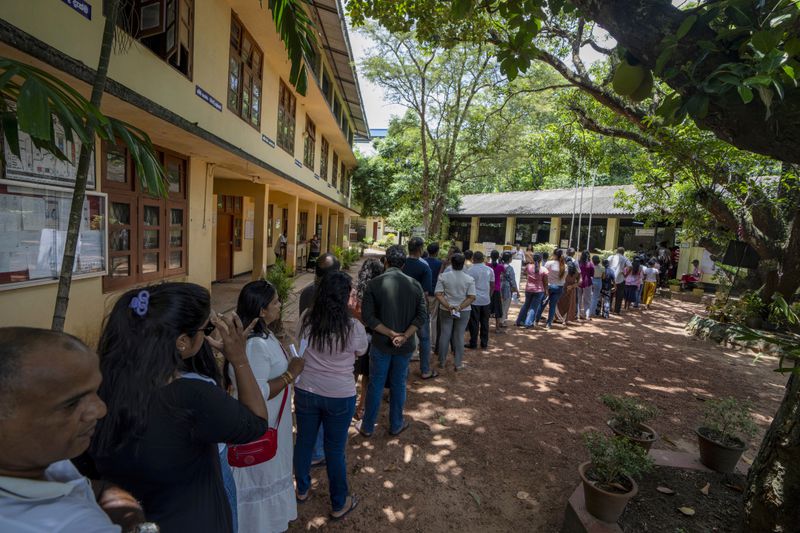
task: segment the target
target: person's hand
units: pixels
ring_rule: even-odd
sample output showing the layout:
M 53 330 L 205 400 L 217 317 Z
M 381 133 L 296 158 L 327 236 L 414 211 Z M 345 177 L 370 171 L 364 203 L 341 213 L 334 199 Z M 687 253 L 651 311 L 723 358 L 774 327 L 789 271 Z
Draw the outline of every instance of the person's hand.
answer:
M 234 312 L 227 316 L 219 314 L 212 313 L 210 320 L 216 327 L 216 331 L 220 338 L 206 337 L 211 346 L 220 351 L 223 355 L 230 363 L 235 365 L 247 362 L 246 349 L 247 331 L 253 328 L 258 318 L 254 319 L 245 329 L 238 315 Z
M 288 367 L 288 371 L 296 378 L 303 371 L 305 363 L 305 359 L 297 357 L 293 357 L 289 362 Z
M 403 345 L 407 341 L 407 337 L 403 334 L 397 334 L 392 338 L 392 342 L 395 347 L 399 347 Z

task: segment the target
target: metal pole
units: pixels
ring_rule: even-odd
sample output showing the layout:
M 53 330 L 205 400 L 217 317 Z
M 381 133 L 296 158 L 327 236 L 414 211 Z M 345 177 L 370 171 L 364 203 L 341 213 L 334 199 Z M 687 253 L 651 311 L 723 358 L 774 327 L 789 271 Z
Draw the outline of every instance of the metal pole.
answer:
M 581 178 L 581 186 L 580 190 L 581 192 L 580 196 L 579 217 L 578 215 L 579 223 L 577 238 L 577 244 L 576 249 L 580 250 L 581 235 L 582 223 L 582 214 L 583 200 L 585 180 L 585 175 L 586 174 L 582 173 Z M 585 173 L 585 167 L 584 170 Z
M 572 213 L 569 238 L 568 243 L 568 247 L 571 247 L 572 237 L 574 228 L 575 210 L 576 212 L 577 194 L 578 191 L 577 186 L 577 178 L 576 176 L 575 184 L 574 197 Z
M 587 234 L 586 250 L 591 250 L 590 245 L 591 230 L 592 226 L 593 207 L 593 203 L 595 182 L 595 174 L 596 173 L 592 172 L 591 193 L 590 199 L 589 222 Z

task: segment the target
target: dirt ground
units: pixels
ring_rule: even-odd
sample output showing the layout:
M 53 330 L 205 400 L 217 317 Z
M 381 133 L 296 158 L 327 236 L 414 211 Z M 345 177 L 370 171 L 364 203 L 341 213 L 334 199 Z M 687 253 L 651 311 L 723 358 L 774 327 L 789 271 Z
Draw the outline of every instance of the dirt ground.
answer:
M 520 306 L 513 304 L 507 334 L 491 334 L 489 350 L 466 350 L 467 371 L 454 374 L 452 360 L 437 379 L 421 381 L 417 362 L 411 364 L 406 412 L 412 427 L 398 437 L 389 436 L 386 427 L 388 404 L 384 403 L 374 436 L 365 440 L 351 427 L 347 461 L 351 491 L 359 497 L 360 505 L 342 522 L 328 523 L 329 504 L 325 469 L 315 469 L 311 501 L 300 506 L 292 531 L 311 530 L 323 527 L 332 531 L 455 531 L 464 532 L 515 531 L 558 532 L 567 499 L 579 482 L 577 466 L 588 458 L 579 435 L 590 429 L 606 431 L 607 411 L 597 398 L 603 393 L 628 394 L 654 403 L 663 414 L 651 424 L 662 436 L 654 447 L 697 452 L 693 429 L 700 422 L 703 399 L 729 395 L 753 401 L 760 430 L 759 442 L 781 399 L 786 378 L 771 371 L 777 361 L 766 358 L 754 363 L 752 356 L 688 336 L 682 329 L 693 313 L 701 312 L 701 305 L 658 299 L 652 309 L 568 327 L 556 326 L 550 331 L 516 329 L 512 323 Z M 745 460 L 752 460 L 754 448 L 745 453 Z

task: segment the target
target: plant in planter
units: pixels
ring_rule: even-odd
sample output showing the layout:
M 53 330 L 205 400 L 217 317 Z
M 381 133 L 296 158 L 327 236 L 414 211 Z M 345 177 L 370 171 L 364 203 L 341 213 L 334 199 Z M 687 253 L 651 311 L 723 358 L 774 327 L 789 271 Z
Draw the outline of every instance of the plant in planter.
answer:
M 751 403 L 747 401 L 740 401 L 732 397 L 728 397 L 716 400 L 707 400 L 705 408 L 703 425 L 696 430 L 698 437 L 701 462 L 708 467 L 716 471 L 728 473 L 733 472 L 746 446 L 742 437 L 746 436 L 751 437 L 756 433 L 756 426 L 751 417 Z
M 289 302 L 294 281 L 293 274 L 283 260 L 279 258 L 273 266 L 269 268 L 263 278 L 275 287 L 281 305 L 279 318 L 270 326 L 277 336 L 281 336 L 284 334 L 283 321 Z
M 672 292 L 680 292 L 680 281 L 676 279 L 670 279 L 666 282 Z
M 638 477 L 652 468 L 652 461 L 642 448 L 621 437 L 609 437 L 596 432 L 584 433 L 584 441 L 591 460 L 579 466 L 579 474 L 582 480 L 587 511 L 602 521 L 613 523 L 618 520 L 629 500 L 637 494 L 638 486 L 633 478 Z
M 763 323 L 763 318 L 766 309 L 759 293 L 755 291 L 747 291 L 739 300 L 744 316 L 744 322 L 747 327 L 755 329 L 759 329 Z
M 627 397 L 605 394 L 600 399 L 612 412 L 612 418 L 606 423 L 616 435 L 626 438 L 632 443 L 642 448 L 645 452 L 649 451 L 652 445 L 658 438 L 656 431 L 645 423 L 659 416 L 660 412 L 655 406 Z

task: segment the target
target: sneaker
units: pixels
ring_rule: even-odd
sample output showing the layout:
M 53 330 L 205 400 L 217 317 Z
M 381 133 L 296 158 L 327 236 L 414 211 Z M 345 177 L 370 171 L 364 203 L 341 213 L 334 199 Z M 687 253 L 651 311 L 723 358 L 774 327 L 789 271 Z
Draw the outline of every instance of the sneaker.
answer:
M 546 331 L 550 331 L 551 330 L 551 326 L 550 324 L 546 324 L 544 328 Z

